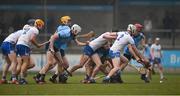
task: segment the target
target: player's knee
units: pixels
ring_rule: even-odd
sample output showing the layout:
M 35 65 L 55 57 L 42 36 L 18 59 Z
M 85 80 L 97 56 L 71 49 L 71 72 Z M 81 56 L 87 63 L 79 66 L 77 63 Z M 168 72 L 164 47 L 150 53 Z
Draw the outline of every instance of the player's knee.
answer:
M 85 68 L 89 68 L 90 66 L 87 64 L 85 64 Z
M 52 61 L 49 61 L 48 64 L 50 66 L 54 66 L 56 64 Z

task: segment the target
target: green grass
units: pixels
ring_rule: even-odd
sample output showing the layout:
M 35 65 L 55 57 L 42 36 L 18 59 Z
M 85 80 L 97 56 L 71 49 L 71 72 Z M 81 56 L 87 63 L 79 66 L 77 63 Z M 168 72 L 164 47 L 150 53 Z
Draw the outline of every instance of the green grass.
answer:
M 138 95 L 167 95 L 180 94 L 180 78 L 179 74 L 167 74 L 166 76 L 168 80 L 163 83 L 160 84 L 159 81 L 159 75 L 153 75 L 153 79 L 150 84 L 145 84 L 142 80 L 138 79 L 140 78 L 139 75 L 135 74 L 123 74 L 123 77 L 122 77 L 125 82 L 126 83 L 120 84 L 103 84 L 101 83 L 101 79 L 97 81 L 97 84 L 81 84 L 80 81 L 83 77 L 83 75 L 76 75 L 72 77 L 69 78 L 68 83 L 69 84 L 53 84 L 48 81 L 49 75 L 46 76 L 47 82 L 46 84 L 42 85 L 35 84 L 35 83 L 32 78 L 32 76 L 35 74 L 30 74 L 28 77 L 29 84 L 27 85 L 20 85 L 4 84 L 0 85 L 0 95 L 24 95 L 22 94 L 31 95 L 35 95 L 39 94 L 44 95 L 57 95 L 55 94 L 62 95 L 111 95 Z

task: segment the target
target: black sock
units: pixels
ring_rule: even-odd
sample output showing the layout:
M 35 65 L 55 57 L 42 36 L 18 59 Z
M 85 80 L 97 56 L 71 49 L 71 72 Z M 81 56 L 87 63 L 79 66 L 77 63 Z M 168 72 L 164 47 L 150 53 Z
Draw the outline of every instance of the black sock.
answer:
M 39 79 L 41 76 L 41 74 L 39 73 L 35 76 Z
M 41 74 L 40 81 L 44 81 L 45 77 L 45 74 Z
M 6 76 L 3 76 L 2 79 L 5 80 L 6 80 Z
M 58 75 L 56 74 L 55 74 L 50 78 L 55 79 L 56 79 Z
M 89 78 L 91 77 L 87 74 L 86 74 L 84 79 L 87 80 L 91 79 Z

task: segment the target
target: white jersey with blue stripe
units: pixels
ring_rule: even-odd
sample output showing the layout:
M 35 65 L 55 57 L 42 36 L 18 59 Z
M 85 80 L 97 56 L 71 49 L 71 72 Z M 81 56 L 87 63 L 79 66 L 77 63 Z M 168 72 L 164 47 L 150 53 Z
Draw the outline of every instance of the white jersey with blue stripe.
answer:
M 102 36 L 106 35 L 111 33 L 108 32 L 106 32 L 102 34 L 97 38 L 93 40 L 89 43 L 89 45 L 94 51 L 103 46 L 108 40 Z
M 24 45 L 28 47 L 31 47 L 31 41 L 30 41 L 33 35 L 38 35 L 39 34 L 39 30 L 35 27 L 34 26 L 30 26 L 26 28 L 24 28 L 24 32 L 22 34 L 19 38 L 17 42 L 17 46 L 19 44 Z
M 135 44 L 134 40 L 133 39 L 130 34 L 126 31 L 122 31 L 117 33 L 118 35 L 118 36 L 113 44 L 110 49 L 111 50 L 115 52 L 120 51 L 125 47 L 123 46 L 126 46 L 128 44 Z
M 9 42 L 15 44 L 16 43 L 18 39 L 24 31 L 25 30 L 17 30 L 19 31 L 14 31 L 16 32 L 12 33 L 7 37 L 6 38 L 3 42 Z
M 153 53 L 155 54 L 153 54 L 155 58 L 161 58 L 161 45 L 160 44 L 156 45 L 158 44 L 152 44 L 151 49 L 154 49 Z

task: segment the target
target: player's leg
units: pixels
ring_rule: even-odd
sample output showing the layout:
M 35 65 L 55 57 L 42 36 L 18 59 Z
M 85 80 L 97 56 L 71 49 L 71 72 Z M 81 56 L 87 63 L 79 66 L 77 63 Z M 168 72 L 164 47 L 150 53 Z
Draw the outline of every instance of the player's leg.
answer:
M 35 67 L 35 63 L 33 58 L 30 56 L 30 63 L 27 68 L 28 69 L 33 69 L 31 68 Z
M 84 78 L 81 82 L 84 83 L 88 83 L 88 81 L 90 78 L 90 77 L 92 74 L 94 67 L 94 62 L 90 59 L 86 62 L 85 66 L 85 70 L 86 74 Z
M 151 67 L 153 76 L 155 73 L 156 75 L 155 69 L 154 71 L 155 67 L 155 63 L 153 59 L 152 62 L 152 66 Z
M 3 67 L 2 75 L 2 79 L 0 80 L 0 84 L 4 84 L 7 83 L 7 79 L 6 78 L 8 70 L 11 64 L 11 62 L 8 57 L 9 56 L 5 56 L 6 63 L 5 64 Z
M 39 84 L 45 83 L 45 76 L 46 72 L 55 66 L 54 64 L 56 64 L 56 60 L 54 59 L 54 55 L 49 51 L 48 50 L 46 54 L 47 58 L 47 64 L 44 66 L 43 67 L 39 72 L 40 73 L 36 74 L 37 75 L 33 77 L 36 83 L 41 83 Z
M 72 67 L 69 72 L 72 74 L 74 71 L 78 69 L 83 67 L 86 62 L 87 62 L 90 57 L 94 52 L 92 48 L 91 47 L 87 45 L 87 46 L 84 47 L 83 52 L 83 53 L 80 58 L 80 63 Z
M 107 62 L 109 61 L 105 58 L 101 57 L 102 66 L 100 67 L 100 71 L 106 75 L 110 72 L 107 70 L 108 64 Z
M 118 71 L 117 71 L 115 75 L 115 80 L 116 78 L 117 83 L 123 83 L 123 81 L 121 77 L 122 70 L 124 70 L 124 69 L 128 64 L 129 61 L 125 56 L 121 55 L 120 58 L 120 67 Z
M 20 74 L 20 79 L 19 84 L 27 84 L 27 81 L 25 80 L 26 70 L 27 72 L 27 67 L 29 63 L 29 56 L 22 56 L 23 63 L 22 64 Z
M 72 73 L 78 69 L 83 67 L 86 62 L 87 62 L 89 58 L 90 57 L 84 54 L 82 55 L 81 55 L 80 59 L 80 63 L 72 67 L 69 72 L 72 74 Z
M 53 76 L 54 77 L 55 77 L 59 76 L 59 83 L 66 83 L 68 78 L 68 74 L 66 73 L 64 68 L 68 69 L 67 68 L 69 67 L 69 63 L 65 55 L 65 53 L 63 49 L 60 49 L 60 52 L 57 53 L 57 57 L 59 58 L 63 58 L 62 59 L 63 62 L 58 62 L 58 64 L 56 72 Z M 56 78 L 52 78 L 54 79 Z
M 90 83 L 95 83 L 95 80 L 94 79 L 96 75 L 99 71 L 102 65 L 101 59 L 100 58 L 98 54 L 96 53 L 94 53 L 91 57 L 92 60 L 96 65 L 90 78 Z
M 12 81 L 13 84 L 17 84 L 18 83 L 17 80 L 16 76 L 17 78 L 16 74 L 17 62 L 17 60 L 16 53 L 12 51 L 9 55 L 8 53 L 8 56 L 11 62 L 11 71 L 12 77 L 11 75 Z
M 125 54 L 122 56 L 121 54 L 120 59 L 120 65 L 119 69 L 113 77 L 112 75 L 110 82 L 113 83 L 123 83 L 123 81 L 121 77 L 121 75 L 122 71 L 126 68 L 128 64 L 131 59 L 131 56 L 126 54 Z
M 108 75 L 103 79 L 103 82 L 106 83 L 110 82 L 110 78 L 120 69 L 120 57 L 115 57 L 112 59 L 113 67 L 110 71 Z
M 28 70 L 34 67 L 35 65 L 35 63 L 32 57 L 30 56 L 29 60 L 29 64 L 27 66 L 27 70 Z M 24 73 L 24 76 L 27 77 L 27 71 Z M 17 61 L 19 62 L 23 61 L 21 60 L 22 61 Z M 22 65 L 21 64 L 21 66 L 22 66 Z
M 20 73 L 20 72 L 22 64 L 22 58 L 19 56 L 17 56 L 17 62 L 18 62 L 16 71 L 17 77 Z
M 2 81 L 1 79 L 0 83 L 6 83 L 6 76 L 9 68 L 11 64 L 11 60 L 9 59 L 8 54 L 10 54 L 13 48 L 12 49 L 12 44 L 8 42 L 3 42 L 1 46 L 1 48 L 3 55 L 5 58 L 6 63 L 5 64 L 3 67 L 2 77 Z
M 163 71 L 163 67 L 161 63 L 161 58 L 156 58 L 157 60 L 157 66 L 159 70 L 160 78 L 160 82 L 162 82 L 167 79 L 164 77 Z
M 29 62 L 30 58 L 30 48 L 24 45 L 16 45 L 17 51 L 17 55 L 20 55 L 22 59 L 22 64 L 20 72 L 20 75 L 19 84 L 27 84 L 27 80 L 26 82 L 25 78 L 26 73 L 27 69 L 27 65 L 28 67 L 30 60 Z
M 49 69 L 49 67 L 50 69 L 52 65 L 53 67 L 56 61 L 54 58 L 54 55 L 49 51 L 48 50 L 46 56 L 47 56 L 46 60 L 47 58 L 47 64 L 44 66 L 43 67 L 40 71 L 39 73 L 42 74 L 46 74 L 46 73 Z
M 92 74 L 94 66 L 94 62 L 90 59 L 86 62 L 85 66 L 86 74 L 87 78 L 91 78 L 90 77 Z M 88 80 L 89 79 L 87 79 L 87 80 Z

